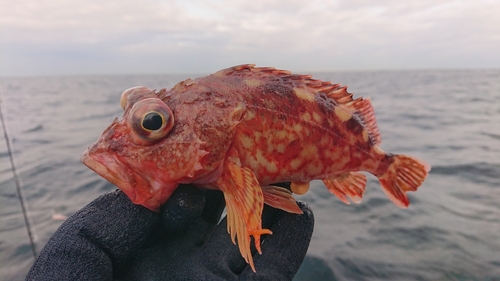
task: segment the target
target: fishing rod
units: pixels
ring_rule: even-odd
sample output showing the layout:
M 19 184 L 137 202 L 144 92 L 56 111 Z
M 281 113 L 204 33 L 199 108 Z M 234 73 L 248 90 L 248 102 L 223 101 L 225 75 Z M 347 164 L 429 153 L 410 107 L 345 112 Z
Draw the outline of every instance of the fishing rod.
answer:
M 14 160 L 9 138 L 6 127 L 5 121 L 3 117 L 2 110 L 2 100 L 0 97 L 0 121 L 2 126 L 7 147 L 7 151 L 10 159 L 11 167 L 20 203 L 27 231 L 28 237 L 30 241 L 31 250 L 35 259 L 36 259 L 37 255 L 33 234 L 29 223 L 27 211 L 23 194 L 21 188 L 21 183 L 15 167 Z

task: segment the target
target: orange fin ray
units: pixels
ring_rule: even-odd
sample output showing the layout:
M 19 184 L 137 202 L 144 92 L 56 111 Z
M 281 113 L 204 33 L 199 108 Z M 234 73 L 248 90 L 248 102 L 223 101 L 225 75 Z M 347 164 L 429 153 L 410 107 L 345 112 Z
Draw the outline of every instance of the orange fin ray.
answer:
M 337 175 L 331 179 L 327 179 L 323 180 L 325 185 L 330 192 L 335 195 L 343 202 L 350 205 L 349 198 L 355 203 L 360 203 L 364 194 L 366 185 L 366 176 L 360 173 L 356 172 L 349 172 Z
M 257 230 L 249 231 L 249 235 L 254 237 L 255 245 L 256 249 L 260 255 L 262 252 L 260 245 L 260 236 L 265 234 L 267 235 L 271 235 L 272 233 L 272 231 L 268 229 L 259 229 L 261 230 Z M 254 271 L 255 273 L 255 269 L 253 265 L 252 267 L 253 261 L 251 264 L 252 268 Z
M 381 143 L 381 136 L 377 124 L 375 116 L 374 109 L 369 98 L 364 99 L 359 97 L 358 99 L 354 100 L 353 104 L 349 106 L 355 109 L 355 114 L 359 117 L 361 122 L 364 126 L 364 127 L 368 132 L 368 134 L 372 142 L 372 145 L 377 145 Z
M 293 88 L 307 88 L 316 95 L 320 93 L 324 94 L 344 110 L 355 116 L 367 131 L 373 145 L 381 144 L 381 136 L 376 121 L 373 107 L 369 98 L 365 99 L 361 97 L 353 100 L 353 94 L 347 91 L 347 86 L 343 86 L 330 82 L 313 79 L 311 75 L 304 75 L 292 74 L 290 71 L 277 69 L 270 67 L 257 67 L 253 64 L 245 64 L 222 70 L 216 73 L 220 75 L 233 75 L 260 78 L 265 78 L 280 79 L 284 85 L 288 85 Z
M 231 161 L 226 161 L 223 174 L 215 183 L 223 193 L 225 198 L 227 211 L 227 225 L 231 238 L 232 242 L 236 244 L 236 237 L 241 255 L 255 272 L 255 268 L 250 247 L 250 235 L 254 236 L 255 246 L 260 254 L 260 235 L 265 234 L 271 234 L 270 231 L 261 227 L 261 220 L 264 198 L 262 190 L 258 181 L 253 173 L 250 169 L 239 166 Z
M 428 164 L 420 160 L 404 155 L 394 155 L 394 162 L 390 165 L 385 173 L 379 176 L 379 180 L 385 194 L 390 198 L 397 207 L 405 208 L 409 206 L 409 200 L 405 192 L 412 191 L 416 191 L 426 178 L 431 168 Z
M 336 101 L 336 102 L 340 107 L 353 115 L 357 117 L 367 131 L 369 136 L 372 141 L 373 145 L 381 144 L 381 136 L 377 125 L 374 111 L 373 107 L 369 98 L 363 99 L 365 98 L 360 97 L 356 99 L 352 98 L 353 94 L 349 93 L 346 86 L 343 87 L 331 88 L 325 93 L 328 97 Z
M 281 187 L 270 185 L 266 186 L 262 186 L 262 188 L 264 199 L 264 203 L 272 207 L 283 210 L 290 213 L 299 214 L 303 213 L 297 204 L 295 199 L 292 194 L 288 189 Z

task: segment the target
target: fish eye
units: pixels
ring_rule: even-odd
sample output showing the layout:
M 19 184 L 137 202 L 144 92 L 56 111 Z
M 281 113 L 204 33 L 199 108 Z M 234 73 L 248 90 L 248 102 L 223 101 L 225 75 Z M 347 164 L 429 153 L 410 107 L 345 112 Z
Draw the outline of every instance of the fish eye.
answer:
M 157 112 L 149 112 L 143 117 L 142 122 L 142 126 L 145 130 L 154 131 L 160 129 L 165 122 L 162 116 Z
M 129 113 L 128 117 L 128 121 L 131 128 L 131 135 L 134 141 L 138 144 L 150 144 L 160 140 L 169 134 L 174 124 L 174 120 L 172 112 L 168 106 L 160 99 L 156 98 L 146 98 L 135 103 Z

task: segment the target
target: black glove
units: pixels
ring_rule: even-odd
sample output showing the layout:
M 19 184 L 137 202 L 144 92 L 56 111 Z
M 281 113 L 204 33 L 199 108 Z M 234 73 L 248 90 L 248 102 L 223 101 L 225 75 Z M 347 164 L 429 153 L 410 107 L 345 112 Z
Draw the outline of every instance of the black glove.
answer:
M 120 191 L 111 192 L 98 198 L 72 216 L 60 226 L 42 250 L 29 272 L 26 280 L 291 280 L 299 268 L 307 251 L 313 230 L 314 220 L 311 210 L 304 203 L 298 203 L 304 214 L 300 215 L 292 214 L 266 206 L 263 213 L 263 227 L 271 230 L 273 235 L 263 236 L 262 247 L 263 254 L 254 253 L 254 260 L 257 273 L 253 272 L 243 259 L 236 245 L 231 242 L 225 219 L 219 222 L 224 206 L 224 199 L 221 191 L 202 190 L 188 185 L 181 185 L 157 214 L 141 206 L 135 205 Z

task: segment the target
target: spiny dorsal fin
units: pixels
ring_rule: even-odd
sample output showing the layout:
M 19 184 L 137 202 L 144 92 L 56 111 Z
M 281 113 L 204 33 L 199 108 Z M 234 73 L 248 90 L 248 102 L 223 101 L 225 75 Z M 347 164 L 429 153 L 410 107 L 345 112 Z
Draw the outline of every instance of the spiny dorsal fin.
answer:
M 369 98 L 364 99 L 359 97 L 358 99 L 354 100 L 352 104 L 348 107 L 355 109 L 355 113 L 363 124 L 365 129 L 367 130 L 370 138 L 373 144 L 377 145 L 381 143 L 381 136 L 377 124 L 375 116 L 373 107 Z
M 218 73 L 226 75 L 253 76 L 270 77 L 274 76 L 279 79 L 285 84 L 290 84 L 294 88 L 300 88 L 299 84 L 313 90 L 316 94 L 321 93 L 326 94 L 326 96 L 335 101 L 336 105 L 341 105 L 343 109 L 350 113 L 352 116 L 356 116 L 357 120 L 362 123 L 363 127 L 367 130 L 370 139 L 374 145 L 381 144 L 381 139 L 379 130 L 377 125 L 373 108 L 369 99 L 358 98 L 353 100 L 353 95 L 347 91 L 347 86 L 342 86 L 321 80 L 313 79 L 311 75 L 301 75 L 293 74 L 289 71 L 276 69 L 271 67 L 256 67 L 252 64 L 246 64 L 233 67 L 219 71 Z
M 347 87 L 345 86 L 334 89 L 332 89 L 325 94 L 329 97 L 334 100 L 339 104 L 342 105 L 345 110 L 349 111 L 352 115 L 357 117 L 367 131 L 370 138 L 375 146 L 376 145 L 381 143 L 381 138 L 379 130 L 377 125 L 373 107 L 369 98 L 363 99 L 365 98 L 360 97 L 356 99 L 351 98 L 353 95 L 347 91 Z

